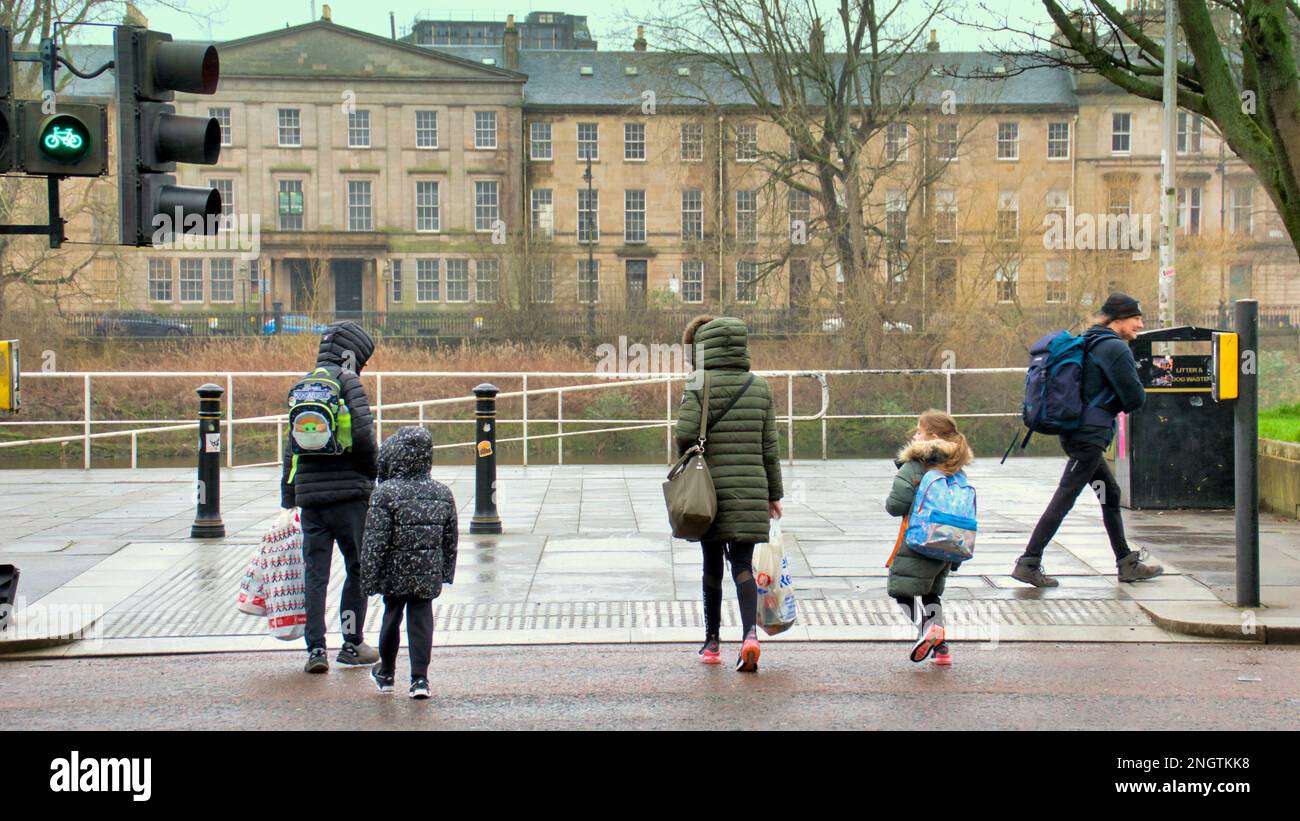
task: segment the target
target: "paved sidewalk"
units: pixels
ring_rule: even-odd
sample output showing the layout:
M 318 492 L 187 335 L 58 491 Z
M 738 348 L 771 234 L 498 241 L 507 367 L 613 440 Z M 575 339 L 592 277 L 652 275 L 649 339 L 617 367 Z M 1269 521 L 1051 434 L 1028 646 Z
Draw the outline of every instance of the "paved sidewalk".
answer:
M 254 468 L 222 471 L 222 506 L 228 534 L 224 540 L 190 540 L 194 473 L 182 470 L 0 471 L 0 509 L 7 537 L 0 546 L 0 560 L 21 567 L 20 595 L 27 605 L 0 644 L 48 638 L 42 656 L 302 648 L 266 637 L 261 621 L 234 611 L 237 583 L 260 535 L 278 511 L 277 470 Z M 468 536 L 474 478 L 472 467 L 436 467 L 435 476 L 451 485 L 461 506 L 462 543 L 457 580 L 436 603 L 436 641 L 441 645 L 698 640 L 702 627 L 698 546 L 670 538 L 660 488 L 665 468 L 655 465 L 501 467 L 497 492 L 506 534 L 496 537 Z M 1118 585 L 1095 498 L 1083 495 L 1048 552 L 1045 565 L 1063 584 L 1054 590 L 1034 590 L 1011 579 L 1008 572 L 1055 486 L 1063 459 L 1025 458 L 1004 466 L 985 458 L 970 469 L 981 496 L 981 533 L 976 557 L 950 579 L 945 608 L 958 640 L 1129 641 L 1192 640 L 1165 628 L 1211 637 L 1275 642 L 1300 628 L 1300 525 L 1268 516 L 1261 523 L 1264 608 L 1245 615 L 1224 602 L 1233 600 L 1232 513 L 1125 513 L 1132 544 L 1146 546 L 1168 567 L 1166 577 L 1136 585 Z M 776 640 L 902 640 L 910 629 L 885 594 L 885 560 L 898 524 L 882 510 L 894 467 L 886 460 L 801 461 L 786 467 L 785 535 L 800 602 L 800 622 Z M 724 626 L 737 625 L 733 591 L 725 591 Z M 336 608 L 342 561 L 336 558 L 329 604 Z M 380 609 L 372 606 L 366 629 L 376 628 Z

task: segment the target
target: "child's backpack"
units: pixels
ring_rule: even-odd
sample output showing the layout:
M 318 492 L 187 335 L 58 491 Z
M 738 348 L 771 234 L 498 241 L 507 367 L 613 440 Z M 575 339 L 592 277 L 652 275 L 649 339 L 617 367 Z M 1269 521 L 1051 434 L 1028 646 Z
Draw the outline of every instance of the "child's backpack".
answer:
M 918 485 L 904 538 L 908 548 L 922 556 L 943 561 L 964 562 L 973 556 L 977 526 L 976 490 L 968 483 L 964 470 L 950 476 L 937 469 L 930 469 L 923 476 Z
M 1074 335 L 1065 329 L 1045 335 L 1031 346 L 1022 407 L 1022 421 L 1028 430 L 1020 446 L 1025 449 L 1033 433 L 1060 435 L 1078 429 L 1089 415 L 1096 415 L 1105 397 L 1105 392 L 1088 402 L 1083 398 L 1084 362 L 1089 348 L 1097 339 Z M 1015 446 L 1018 433 L 1007 453 Z
M 343 397 L 340 384 L 330 376 L 327 367 L 318 367 L 300 380 L 288 393 L 291 452 L 295 461 L 300 456 L 336 456 L 353 447 L 350 412 Z

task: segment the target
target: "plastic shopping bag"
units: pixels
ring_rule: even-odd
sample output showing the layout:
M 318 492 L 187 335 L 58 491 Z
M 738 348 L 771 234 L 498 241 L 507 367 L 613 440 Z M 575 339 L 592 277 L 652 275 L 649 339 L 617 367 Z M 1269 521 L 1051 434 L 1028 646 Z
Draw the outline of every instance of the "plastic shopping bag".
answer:
M 266 615 L 265 594 L 262 575 L 262 544 L 260 544 L 255 549 L 239 587 L 237 602 L 237 608 L 240 612 L 251 615 L 261 617 Z
M 269 632 L 275 638 L 287 641 L 299 639 L 304 635 L 306 622 L 303 542 L 299 511 L 295 509 L 283 513 L 263 539 L 261 565 Z
M 782 534 L 779 519 L 772 519 L 770 527 L 769 541 L 756 545 L 753 557 L 753 570 L 757 586 L 758 600 L 757 624 L 769 635 L 775 635 L 787 630 L 795 623 L 797 615 L 793 584 L 783 546 Z

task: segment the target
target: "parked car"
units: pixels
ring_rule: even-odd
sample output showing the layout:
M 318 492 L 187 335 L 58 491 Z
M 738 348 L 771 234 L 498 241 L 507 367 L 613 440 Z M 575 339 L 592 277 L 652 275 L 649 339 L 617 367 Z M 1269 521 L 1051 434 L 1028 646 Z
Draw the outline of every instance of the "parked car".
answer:
M 264 335 L 273 335 L 278 333 L 289 334 L 310 334 L 319 335 L 327 329 L 328 325 L 312 320 L 309 316 L 288 314 L 280 317 L 282 321 L 282 328 L 277 330 L 276 317 L 269 318 L 264 325 L 262 331 Z
M 101 336 L 176 337 L 193 335 L 193 328 L 183 321 L 160 314 L 143 311 L 106 313 L 94 319 L 94 336 Z

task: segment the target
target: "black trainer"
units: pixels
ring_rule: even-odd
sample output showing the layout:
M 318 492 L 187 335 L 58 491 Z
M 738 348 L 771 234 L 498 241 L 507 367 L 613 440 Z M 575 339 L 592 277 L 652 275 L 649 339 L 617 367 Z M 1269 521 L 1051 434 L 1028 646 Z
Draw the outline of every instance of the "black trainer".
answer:
M 370 676 L 380 693 L 385 693 L 394 691 L 394 674 L 381 672 L 380 665 L 376 665 L 371 668 Z
M 303 670 L 307 673 L 316 674 L 327 673 L 329 666 L 325 648 L 312 648 L 309 652 L 309 657 Z
M 409 695 L 412 699 L 423 700 L 430 698 L 430 687 L 427 678 L 421 677 L 417 677 L 412 680 L 409 691 Z
M 378 651 L 363 642 L 359 644 L 355 644 L 345 641 L 336 659 L 338 663 L 351 666 L 366 666 L 375 664 L 380 659 Z

